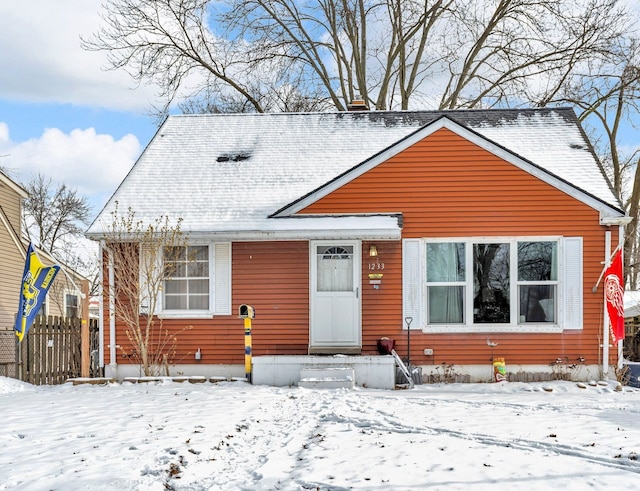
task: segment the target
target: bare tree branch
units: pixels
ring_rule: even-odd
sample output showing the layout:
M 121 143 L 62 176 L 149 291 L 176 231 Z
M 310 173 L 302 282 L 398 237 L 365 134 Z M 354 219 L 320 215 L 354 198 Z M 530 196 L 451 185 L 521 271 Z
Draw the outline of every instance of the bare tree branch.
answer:
M 114 271 L 113 297 L 115 302 L 116 321 L 123 325 L 129 342 L 120 347 L 123 356 L 139 363 L 145 376 L 157 375 L 175 360 L 178 334 L 192 326 L 186 326 L 176 331 L 170 331 L 163 326 L 163 321 L 155 315 L 161 304 L 165 281 L 175 272 L 164 257 L 164 250 L 183 247 L 188 243 L 180 229 L 181 219 L 173 224 L 167 216 L 160 217 L 152 223 L 146 224 L 136 218 L 135 213 L 129 208 L 125 214 L 121 214 L 117 208 L 112 214 L 112 222 L 108 227 L 110 240 L 107 245 Z
M 57 254 L 65 246 L 64 241 L 71 237 L 82 236 L 84 232 L 83 225 L 88 225 L 91 209 L 86 197 L 78 195 L 76 190 L 68 188 L 65 184 L 61 184 L 55 189 L 51 179 L 41 174 L 36 174 L 25 187 L 28 195 L 24 203 L 23 214 L 24 230 L 28 238 L 50 253 Z

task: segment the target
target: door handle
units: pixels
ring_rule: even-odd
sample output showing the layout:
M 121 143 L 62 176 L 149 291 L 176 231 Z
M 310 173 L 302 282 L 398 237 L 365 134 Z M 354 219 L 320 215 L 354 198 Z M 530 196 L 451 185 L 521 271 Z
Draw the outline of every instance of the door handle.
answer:
M 356 298 L 359 298 L 359 287 L 356 287 L 355 291 L 356 295 Z

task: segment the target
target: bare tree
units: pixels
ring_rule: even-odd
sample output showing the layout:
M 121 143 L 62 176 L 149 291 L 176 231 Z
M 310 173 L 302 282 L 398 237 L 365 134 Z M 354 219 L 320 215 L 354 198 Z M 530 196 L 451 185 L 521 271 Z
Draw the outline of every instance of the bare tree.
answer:
M 121 343 L 122 354 L 140 364 L 141 369 L 145 376 L 159 375 L 162 371 L 169 376 L 169 364 L 173 363 L 176 351 L 178 333 L 191 328 L 186 326 L 174 332 L 164 328 L 162 319 L 154 315 L 162 300 L 162 293 L 165 281 L 176 271 L 171 262 L 167 260 L 165 253 L 186 246 L 186 240 L 180 229 L 181 219 L 172 225 L 169 218 L 164 216 L 147 225 L 136 219 L 134 211 L 129 208 L 126 214 L 120 214 L 117 208 L 112 214 L 112 222 L 108 227 L 108 238 L 107 249 L 111 257 L 109 262 L 114 269 L 114 282 L 111 293 L 115 306 L 116 321 L 124 325 L 129 344 Z
M 278 86 L 273 85 L 261 88 L 260 84 L 252 84 L 248 89 L 259 98 L 261 110 L 267 112 L 317 112 L 330 109 L 331 105 L 319 88 L 314 89 L 310 87 L 304 88 L 299 75 L 287 75 L 283 74 L 280 78 L 282 84 Z M 224 89 L 218 81 L 212 81 L 191 94 L 189 98 L 178 103 L 178 107 L 184 114 L 192 114 L 241 113 L 254 111 L 255 107 L 242 95 Z M 164 118 L 166 107 L 157 112 Z
M 544 106 L 571 103 L 587 122 L 594 119 L 607 140 L 605 153 L 614 189 L 635 217 L 638 213 L 639 184 L 625 196 L 624 173 L 636 168 L 637 155 L 621 157 L 617 148 L 619 121 L 637 107 L 637 54 L 632 37 L 634 20 L 625 9 L 623 0 L 311 0 L 230 0 L 226 3 L 207 0 L 107 0 L 102 14 L 104 23 L 96 34 L 82 42 L 86 49 L 107 51 L 110 69 L 127 69 L 137 82 L 157 82 L 165 99 L 164 113 L 178 93 L 184 98 L 179 106 L 184 112 L 315 111 L 332 108 L 343 110 L 358 96 L 375 109 L 510 107 L 524 105 Z M 629 261 L 635 247 L 627 244 Z
M 46 251 L 54 254 L 64 249 L 66 240 L 72 237 L 82 236 L 84 232 L 83 226 L 88 224 L 91 212 L 91 208 L 86 197 L 78 195 L 77 191 L 68 187 L 63 183 L 55 187 L 50 179 L 39 173 L 25 186 L 28 195 L 24 203 L 24 230 L 28 238 Z
M 184 90 L 189 78 L 196 80 L 196 89 L 191 95 L 199 96 L 204 87 L 212 91 L 221 90 L 221 95 L 240 96 L 254 111 L 263 112 L 260 93 L 256 93 L 252 83 L 260 85 L 251 53 L 242 39 L 227 37 L 211 31 L 209 27 L 212 13 L 209 9 L 210 0 L 113 0 L 104 3 L 102 14 L 104 25 L 96 35 L 83 41 L 83 46 L 90 50 L 105 50 L 108 54 L 110 68 L 127 70 L 137 83 L 154 82 L 162 89 L 160 95 L 166 102 L 165 111 L 180 89 Z
M 628 28 L 627 15 L 617 0 L 560 1 L 555 0 L 498 0 L 481 2 L 467 1 L 465 7 L 456 11 L 450 30 L 453 34 L 447 43 L 448 81 L 440 102 L 440 108 L 450 108 L 522 104 L 545 105 L 563 86 L 567 77 L 577 69 L 609 53 Z
M 625 276 L 627 285 L 632 289 L 638 288 L 638 268 L 635 264 L 640 264 L 640 239 L 638 225 L 640 217 L 640 154 L 638 148 L 632 149 L 620 147 L 622 125 L 633 126 L 635 117 L 640 110 L 640 43 L 634 39 L 629 39 L 598 61 L 598 66 L 591 65 L 589 71 L 576 71 L 566 82 L 553 103 L 568 103 L 577 109 L 579 117 L 583 123 L 590 131 L 605 172 L 608 176 L 614 192 L 633 220 L 627 227 L 625 241 Z
M 24 201 L 22 210 L 23 232 L 30 241 L 51 255 L 65 268 L 63 273 L 59 274 L 51 287 L 52 294 L 48 298 L 57 305 L 59 311 L 66 315 L 64 311 L 66 290 L 73 291 L 81 296 L 80 285 L 72 281 L 67 275 L 67 269 L 69 268 L 89 279 L 89 295 L 94 295 L 99 291 L 98 270 L 98 259 L 92 243 L 84 238 L 84 227 L 88 224 L 91 210 L 87 197 L 78 195 L 77 191 L 62 184 L 54 185 L 51 179 L 38 172 L 25 187 L 28 194 Z
M 408 109 L 413 105 L 447 108 L 489 106 L 532 102 L 546 104 L 575 69 L 588 63 L 593 56 L 605 54 L 628 27 L 618 0 L 435 0 L 429 3 L 422 0 L 319 0 L 301 3 L 295 0 L 230 0 L 229 6 L 205 0 L 108 0 L 103 11 L 104 24 L 95 35 L 82 41 L 86 49 L 107 51 L 110 69 L 126 68 L 137 82 L 157 82 L 168 105 L 181 89 L 186 98 L 201 98 L 205 92 L 207 103 L 194 106 L 222 110 L 287 110 L 313 98 L 342 111 L 359 94 L 371 107 Z M 296 93 L 295 104 L 291 107 L 281 95 Z

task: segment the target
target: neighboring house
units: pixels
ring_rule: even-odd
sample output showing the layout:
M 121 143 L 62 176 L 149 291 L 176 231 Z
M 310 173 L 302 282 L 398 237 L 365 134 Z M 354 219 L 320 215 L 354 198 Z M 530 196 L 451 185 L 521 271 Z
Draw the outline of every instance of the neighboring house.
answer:
M 14 321 L 18 308 L 19 297 L 28 241 L 23 239 L 22 228 L 22 204 L 27 195 L 27 191 L 0 170 L 0 330 L 11 330 L 14 326 Z M 51 287 L 41 310 L 41 314 L 56 316 L 68 316 L 79 317 L 81 304 L 80 300 L 81 296 L 79 289 L 84 278 L 68 268 L 64 268 L 66 272 L 60 271 Z M 51 265 L 56 262 L 50 255 L 40 249 L 36 248 L 39 257 L 45 265 Z
M 477 381 L 491 378 L 492 356 L 505 358 L 509 372 L 545 372 L 584 364 L 580 377 L 596 378 L 600 369 L 615 361 L 615 348 L 602 360 L 603 293 L 592 293 L 608 253 L 618 244 L 627 218 L 571 108 L 528 110 L 458 110 L 454 111 L 191 115 L 169 116 L 88 231 L 89 238 L 107 240 L 111 213 L 131 207 L 138 219 L 150 224 L 163 215 L 182 220 L 181 229 L 188 234 L 193 261 L 185 260 L 184 272 L 165 283 L 157 315 L 169 331 L 192 327 L 179 335 L 176 374 L 242 375 L 244 367 L 244 327 L 237 313 L 240 303 L 254 306 L 253 337 L 254 382 L 297 383 L 294 367 L 328 362 L 376 364 L 379 359 L 376 342 L 383 337 L 395 339 L 397 351 L 404 357 L 410 344 L 410 361 L 426 375 L 446 366 Z M 115 347 L 128 343 L 124 328 L 108 314 L 109 294 L 105 294 L 102 324 L 106 375 L 120 377 L 139 373 Z M 112 275 L 106 247 L 103 251 L 105 293 Z M 359 382 L 368 383 L 365 375 L 355 375 Z
M 19 292 L 25 261 L 26 249 L 21 238 L 21 214 L 22 200 L 28 196 L 26 190 L 0 171 L 0 302 L 0 330 L 13 329 L 15 315 L 18 308 Z

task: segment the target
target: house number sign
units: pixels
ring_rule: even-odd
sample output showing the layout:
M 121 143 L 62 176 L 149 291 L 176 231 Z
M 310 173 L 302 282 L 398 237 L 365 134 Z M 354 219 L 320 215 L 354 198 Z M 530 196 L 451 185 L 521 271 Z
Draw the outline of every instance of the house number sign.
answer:
M 370 272 L 368 275 L 369 279 L 369 283 L 375 290 L 379 289 L 382 283 L 383 274 L 382 272 L 385 268 L 385 264 L 379 261 L 379 258 L 376 258 L 376 261 L 368 263 L 368 269 Z

